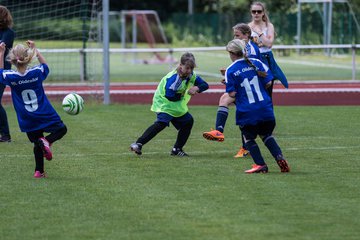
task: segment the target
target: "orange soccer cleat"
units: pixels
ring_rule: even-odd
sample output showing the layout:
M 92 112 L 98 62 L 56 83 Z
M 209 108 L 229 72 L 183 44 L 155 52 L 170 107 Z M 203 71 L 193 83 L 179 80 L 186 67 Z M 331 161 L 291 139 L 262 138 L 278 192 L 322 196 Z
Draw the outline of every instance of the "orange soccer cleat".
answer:
M 204 132 L 203 135 L 203 137 L 209 140 L 221 142 L 224 141 L 224 134 L 217 130 L 212 130 L 208 132 Z
M 261 165 L 253 164 L 251 169 L 245 171 L 245 173 L 250 173 L 248 174 L 257 173 L 266 173 L 268 172 L 268 168 L 267 165 Z
M 242 147 L 241 147 L 237 154 L 233 157 L 236 158 L 240 158 L 248 156 L 250 152 L 244 148 Z

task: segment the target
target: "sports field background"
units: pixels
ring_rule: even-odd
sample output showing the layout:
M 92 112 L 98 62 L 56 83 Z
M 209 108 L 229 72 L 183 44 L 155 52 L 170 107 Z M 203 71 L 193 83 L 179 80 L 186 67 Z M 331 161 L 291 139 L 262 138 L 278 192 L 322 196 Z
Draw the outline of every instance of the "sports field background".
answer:
M 289 81 L 336 80 L 352 80 L 352 54 L 345 49 L 340 49 L 334 50 L 330 56 L 326 55 L 323 50 L 312 50 L 310 53 L 306 50 L 302 50 L 299 55 L 296 50 L 274 50 L 274 55 L 279 65 L 286 75 Z M 110 54 L 110 82 L 158 82 L 166 73 L 175 68 L 183 52 L 175 52 L 171 55 L 164 53 L 159 53 L 160 56 L 165 58 L 170 56 L 176 61 L 168 63 L 144 64 L 144 61 L 151 62 L 157 62 L 158 60 L 153 53 L 120 53 L 116 52 Z M 50 67 L 51 72 L 46 83 L 76 83 L 80 82 L 80 53 L 61 53 L 47 52 L 57 48 L 58 42 L 40 42 L 37 44 L 41 51 L 43 45 L 44 55 Z M 222 67 L 226 67 L 232 63 L 224 47 L 224 51 L 193 51 L 197 64 L 196 71 L 202 74 L 207 81 L 212 82 L 218 82 L 221 77 L 219 70 Z M 86 75 L 88 80 L 84 83 L 99 83 L 103 82 L 103 64 L 102 53 L 90 53 L 86 53 Z M 360 70 L 357 68 L 355 72 L 355 79 L 360 79 Z M 113 44 L 109 46 L 115 50 L 120 47 L 119 44 Z M 355 64 L 360 61 L 358 54 L 355 58 Z
M 223 143 L 210 142 L 202 138 L 202 132 L 210 129 L 214 124 L 217 106 L 192 106 L 190 110 L 196 121 L 189 141 L 184 149 L 192 156 L 188 158 L 174 158 L 169 155 L 176 133 L 173 127 L 166 129 L 144 147 L 142 156 L 138 157 L 128 150 L 129 145 L 156 119 L 148 105 L 125 105 L 117 104 L 106 106 L 88 102 L 83 112 L 77 116 L 66 115 L 60 108 L 60 102 L 53 103 L 69 130 L 67 135 L 53 146 L 54 160 L 44 164 L 50 178 L 44 179 L 33 179 L 34 162 L 31 145 L 24 134 L 19 132 L 14 111 L 11 106 L 7 106 L 13 143 L 0 143 L 1 176 L 0 215 L 0 237 L 7 240 L 40 238 L 45 239 L 184 239 L 294 239 L 298 240 L 307 239 L 357 239 L 360 232 L 360 208 L 358 202 L 360 195 L 358 188 L 360 155 L 359 141 L 360 131 L 360 110 L 358 106 L 320 107 L 275 107 L 277 122 L 275 135 L 291 167 L 291 174 L 282 174 L 260 141 L 259 145 L 269 166 L 270 173 L 246 175 L 243 171 L 251 167 L 252 162 L 249 158 L 241 159 L 232 158 L 240 145 L 239 131 L 234 124 L 234 112 L 231 108 Z

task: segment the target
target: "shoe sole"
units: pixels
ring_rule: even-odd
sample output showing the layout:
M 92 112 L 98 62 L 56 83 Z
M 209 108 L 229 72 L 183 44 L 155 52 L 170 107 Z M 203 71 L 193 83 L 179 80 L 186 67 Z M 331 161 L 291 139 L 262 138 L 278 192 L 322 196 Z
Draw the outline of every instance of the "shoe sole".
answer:
M 246 171 L 244 172 L 248 174 L 259 173 L 265 173 L 263 174 L 268 173 L 268 170 L 259 170 L 251 172 Z
M 290 172 L 290 169 L 286 160 L 279 160 L 281 161 L 277 161 L 277 163 L 280 168 L 281 172 Z
M 208 140 L 222 142 L 224 141 L 224 138 L 222 137 L 216 137 L 212 135 L 207 133 L 203 133 L 203 137 Z
M 171 153 L 170 155 L 176 157 L 189 157 L 189 155 L 187 154 L 183 155 L 175 154 Z

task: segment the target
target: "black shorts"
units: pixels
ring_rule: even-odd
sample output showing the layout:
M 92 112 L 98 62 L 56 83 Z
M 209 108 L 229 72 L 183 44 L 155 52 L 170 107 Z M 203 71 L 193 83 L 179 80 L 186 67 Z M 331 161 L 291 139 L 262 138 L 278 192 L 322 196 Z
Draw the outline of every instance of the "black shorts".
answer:
M 276 124 L 275 120 L 266 120 L 268 121 L 263 121 L 258 123 L 255 125 L 246 125 L 240 128 L 245 139 L 249 140 L 256 139 L 256 138 L 258 135 L 263 136 L 268 136 L 272 135 L 272 133 L 276 125 Z
M 52 133 L 56 132 L 61 129 L 65 127 L 66 127 L 62 121 L 59 122 L 55 124 L 51 125 L 45 129 L 35 130 L 37 131 L 28 132 L 26 133 L 30 142 L 36 142 L 38 138 L 44 137 L 44 133 Z

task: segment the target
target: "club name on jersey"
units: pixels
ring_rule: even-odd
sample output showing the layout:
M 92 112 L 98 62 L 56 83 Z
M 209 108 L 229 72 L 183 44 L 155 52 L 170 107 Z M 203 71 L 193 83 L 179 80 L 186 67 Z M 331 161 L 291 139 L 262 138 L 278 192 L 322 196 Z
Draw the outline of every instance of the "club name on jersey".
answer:
M 240 69 L 242 70 L 238 70 L 235 72 L 234 73 L 235 76 L 239 76 L 241 73 L 242 72 L 252 71 L 255 70 L 251 67 L 247 67 L 245 68 Z
M 11 83 L 13 86 L 18 85 L 25 84 L 33 82 L 38 81 L 38 77 L 34 77 L 36 78 L 29 79 L 21 80 L 17 82 L 11 82 Z

